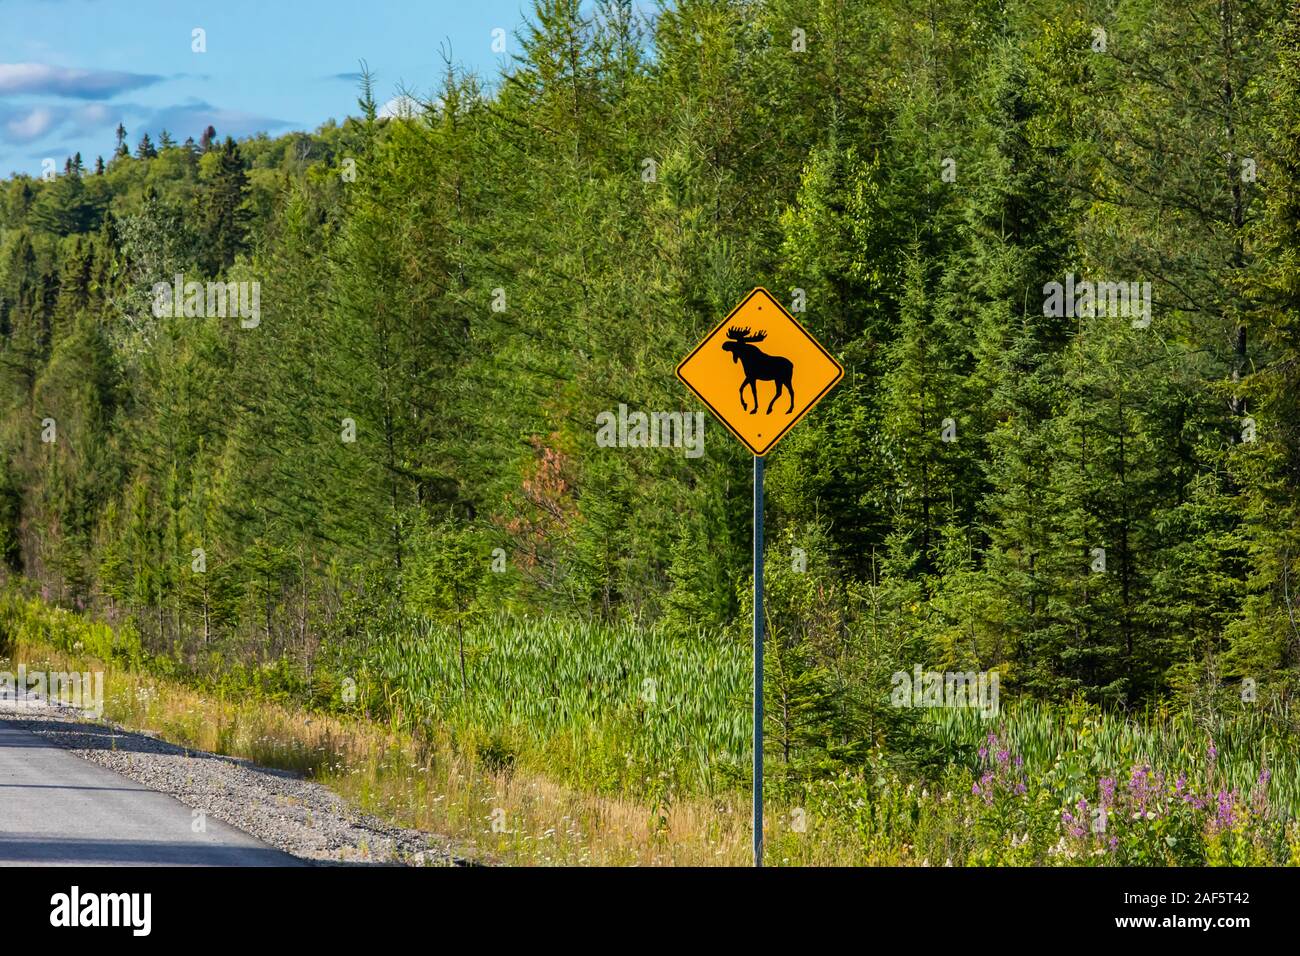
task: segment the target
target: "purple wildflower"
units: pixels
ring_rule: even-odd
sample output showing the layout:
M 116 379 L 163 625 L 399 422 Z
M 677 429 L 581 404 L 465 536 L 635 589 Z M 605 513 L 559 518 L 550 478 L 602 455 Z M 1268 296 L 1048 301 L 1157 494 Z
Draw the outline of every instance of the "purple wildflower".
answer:
M 1219 829 L 1225 829 L 1233 825 L 1234 820 L 1232 795 L 1228 791 L 1220 790 L 1218 796 L 1218 802 L 1215 820 L 1215 826 Z
M 1150 768 L 1145 766 L 1133 766 L 1129 784 L 1130 797 L 1137 805 L 1140 812 L 1145 813 L 1147 808 L 1147 802 L 1153 794 L 1153 790 L 1150 785 Z

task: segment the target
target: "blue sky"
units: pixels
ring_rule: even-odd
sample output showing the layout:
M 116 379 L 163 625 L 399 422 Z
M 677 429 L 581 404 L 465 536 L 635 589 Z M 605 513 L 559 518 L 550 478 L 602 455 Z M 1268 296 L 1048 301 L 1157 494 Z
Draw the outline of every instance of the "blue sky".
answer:
M 80 150 L 87 165 L 112 152 L 116 126 L 123 122 L 132 148 L 146 129 L 155 140 L 165 127 L 178 142 L 212 124 L 220 136 L 308 129 L 356 111 L 358 60 L 365 59 L 377 78 L 376 98 L 382 103 L 396 96 L 400 84 L 424 94 L 435 90 L 442 72 L 440 48 L 450 47 L 453 60 L 489 79 L 518 47 L 514 36 L 532 2 L 525 0 L 0 0 L 0 178 L 15 171 L 39 174 L 42 158 L 54 158 L 61 169 L 65 157 Z M 507 32 L 507 55 L 492 52 L 492 31 L 499 27 Z M 192 30 L 205 29 L 207 53 L 192 52 Z

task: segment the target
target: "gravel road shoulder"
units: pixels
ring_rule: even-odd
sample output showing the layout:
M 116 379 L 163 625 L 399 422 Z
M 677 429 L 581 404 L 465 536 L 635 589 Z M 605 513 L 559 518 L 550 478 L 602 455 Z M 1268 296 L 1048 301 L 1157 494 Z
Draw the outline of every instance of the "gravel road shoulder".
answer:
M 328 788 L 288 772 L 261 767 L 244 760 L 184 748 L 109 723 L 84 721 L 74 712 L 46 703 L 0 701 L 0 718 L 79 756 L 160 792 L 306 862 L 321 864 L 423 865 L 464 865 L 452 846 L 430 834 L 392 826 L 357 810 Z

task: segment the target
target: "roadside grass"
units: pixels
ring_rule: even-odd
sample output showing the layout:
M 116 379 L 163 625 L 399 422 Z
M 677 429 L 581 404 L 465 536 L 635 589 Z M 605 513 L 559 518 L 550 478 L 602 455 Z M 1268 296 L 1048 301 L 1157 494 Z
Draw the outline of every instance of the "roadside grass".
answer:
M 412 670 L 413 657 L 390 654 L 391 681 L 375 671 L 376 657 L 360 670 L 364 693 L 384 698 L 386 707 L 368 717 L 275 698 L 259 685 L 230 680 L 207 682 L 161 658 L 147 665 L 130 627 L 118 628 L 11 594 L 0 603 L 0 672 L 25 662 L 30 669 L 105 672 L 105 717 L 129 729 L 151 732 L 174 743 L 306 774 L 382 820 L 439 835 L 470 859 L 521 865 L 747 865 L 750 860 L 749 793 L 709 768 L 691 768 L 691 732 L 628 733 L 648 724 L 638 706 L 611 722 L 590 702 L 597 693 L 579 671 L 551 674 L 547 704 L 524 699 L 518 705 L 544 732 L 497 700 L 473 704 L 444 665 Z M 984 722 L 972 711 L 939 710 L 923 716 L 949 760 L 926 775 L 899 771 L 886 754 L 874 753 L 860 770 L 770 790 L 766 808 L 767 863 L 779 865 L 1300 865 L 1299 766 L 1295 721 L 1285 703 L 1205 713 L 1159 710 L 1139 716 L 1107 715 L 1086 704 L 1051 705 L 1025 701 Z M 522 683 L 511 662 L 529 674 L 550 659 L 555 633 L 541 628 L 501 638 L 500 677 Z M 574 647 L 572 657 L 604 666 L 607 650 Z M 446 707 L 408 713 L 423 692 Z M 728 690 L 699 694 L 721 715 Z M 656 752 L 665 755 L 658 781 L 651 773 Z M 623 754 L 628 774 L 611 772 Z M 648 654 L 669 655 L 672 647 L 650 648 Z M 700 790 L 680 786 L 687 774 Z
M 17 641 L 0 660 L 0 670 L 16 670 L 19 665 L 50 671 L 105 671 L 104 718 L 130 730 L 148 732 L 181 746 L 249 760 L 260 765 L 302 773 L 339 793 L 344 799 L 388 822 L 449 838 L 461 855 L 480 862 L 531 865 L 724 865 L 747 863 L 749 851 L 748 807 L 687 800 L 657 812 L 629 800 L 581 793 L 519 767 L 493 770 L 471 750 L 458 749 L 446 733 L 424 741 L 372 721 L 312 713 L 263 700 L 219 698 L 172 680 L 131 670 L 86 654 L 71 654 L 48 645 Z

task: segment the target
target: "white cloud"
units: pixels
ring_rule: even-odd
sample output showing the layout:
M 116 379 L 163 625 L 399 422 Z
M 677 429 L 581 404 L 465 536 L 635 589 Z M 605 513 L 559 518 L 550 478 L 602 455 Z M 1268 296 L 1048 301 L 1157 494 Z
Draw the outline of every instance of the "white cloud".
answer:
M 162 80 L 162 76 L 114 71 L 74 69 L 36 63 L 0 63 L 0 96 L 20 94 L 43 94 L 80 99 L 100 100 L 109 98 L 119 93 L 154 84 Z
M 91 127 L 98 126 L 111 121 L 115 114 L 111 111 L 109 107 L 103 104 L 96 103 L 86 105 L 78 110 L 78 119 L 84 126 Z
M 411 119 L 423 114 L 423 108 L 420 103 L 410 96 L 404 94 L 393 97 L 380 108 L 377 115 L 380 118 L 392 118 Z
M 25 113 L 19 113 L 5 121 L 4 127 L 9 139 L 19 142 L 27 142 L 37 139 L 53 129 L 58 120 L 53 110 L 44 106 L 35 106 Z

